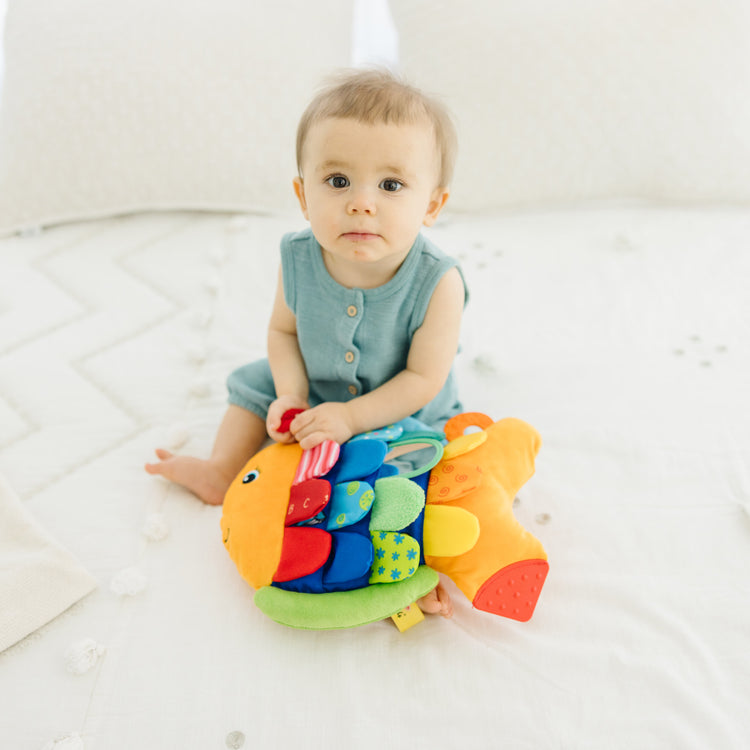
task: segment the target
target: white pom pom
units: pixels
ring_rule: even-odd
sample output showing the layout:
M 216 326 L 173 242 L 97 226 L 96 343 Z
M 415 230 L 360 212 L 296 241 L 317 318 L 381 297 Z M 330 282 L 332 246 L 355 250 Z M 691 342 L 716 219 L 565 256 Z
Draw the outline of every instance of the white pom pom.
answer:
M 159 513 L 155 513 L 148 516 L 144 525 L 142 532 L 147 539 L 154 542 L 161 541 L 167 537 L 170 532 L 163 515 Z
M 207 396 L 210 392 L 210 386 L 207 380 L 201 378 L 195 380 L 190 387 L 190 394 L 194 396 L 202 398 Z
M 221 279 L 216 275 L 212 275 L 204 281 L 204 288 L 209 294 L 216 295 L 221 287 Z
M 166 443 L 168 448 L 173 451 L 179 450 L 181 448 L 186 444 L 190 436 L 188 429 L 183 425 L 174 425 L 169 431 L 166 438 Z
M 205 346 L 200 344 L 196 345 L 193 345 L 188 348 L 186 353 L 189 361 L 195 364 L 202 364 L 206 361 L 208 354 Z
M 618 233 L 615 237 L 613 242 L 614 248 L 617 252 L 626 253 L 632 252 L 635 248 L 634 244 L 628 236 L 622 233 Z
M 238 750 L 243 747 L 245 740 L 245 736 L 243 732 L 239 731 L 231 731 L 227 736 L 225 742 L 226 746 L 232 750 Z
M 498 369 L 493 357 L 491 354 L 485 353 L 474 358 L 472 362 L 472 366 L 479 374 L 486 375 L 493 375 L 497 374 Z
M 217 265 L 222 264 L 226 260 L 227 254 L 226 249 L 222 246 L 215 246 L 210 249 L 209 256 L 211 262 Z
M 79 733 L 72 733 L 67 735 L 59 737 L 46 744 L 43 750 L 84 750 L 84 745 Z
M 135 567 L 129 567 L 119 572 L 112 580 L 110 586 L 111 591 L 119 596 L 134 596 L 144 590 L 148 582 L 146 575 L 139 569 Z
M 73 674 L 83 674 L 87 672 L 95 666 L 100 656 L 104 654 L 105 648 L 92 639 L 88 638 L 72 644 L 65 653 L 65 661 L 67 671 Z

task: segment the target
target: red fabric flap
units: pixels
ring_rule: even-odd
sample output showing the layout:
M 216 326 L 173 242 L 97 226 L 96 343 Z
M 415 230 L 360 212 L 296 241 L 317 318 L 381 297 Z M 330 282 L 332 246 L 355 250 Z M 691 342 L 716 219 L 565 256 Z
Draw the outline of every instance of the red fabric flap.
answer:
M 318 528 L 300 527 L 287 527 L 284 531 L 283 543 L 279 565 L 273 577 L 274 582 L 286 582 L 312 573 L 319 569 L 327 560 L 331 550 L 332 542 L 331 535 L 326 531 Z

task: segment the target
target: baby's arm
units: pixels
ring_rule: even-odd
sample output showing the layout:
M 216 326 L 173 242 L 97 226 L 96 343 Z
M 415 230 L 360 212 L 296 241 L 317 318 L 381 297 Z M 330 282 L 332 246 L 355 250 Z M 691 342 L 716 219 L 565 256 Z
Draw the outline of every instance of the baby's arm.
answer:
M 285 411 L 294 408 L 306 409 L 308 405 L 309 382 L 297 337 L 296 318 L 284 300 L 282 274 L 280 269 L 275 298 L 268 329 L 268 357 L 277 395 L 277 399 L 270 405 L 266 422 L 266 428 L 270 437 L 278 442 L 292 442 L 294 438 L 291 433 L 281 433 L 277 430 L 281 423 L 281 418 Z
M 408 356 L 406 368 L 381 386 L 369 393 L 348 402 L 322 404 L 298 415 L 292 423 L 291 431 L 304 449 L 311 448 L 327 438 L 341 443 L 356 434 L 381 427 L 412 415 L 436 397 L 445 383 L 457 351 L 461 320 L 465 299 L 465 290 L 459 271 L 454 267 L 444 275 L 433 292 L 423 323 L 413 337 Z

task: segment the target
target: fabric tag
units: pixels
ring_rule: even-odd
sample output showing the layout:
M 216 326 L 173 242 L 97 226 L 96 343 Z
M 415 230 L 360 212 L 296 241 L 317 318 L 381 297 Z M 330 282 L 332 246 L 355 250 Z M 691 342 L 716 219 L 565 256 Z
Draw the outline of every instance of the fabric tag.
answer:
M 425 619 L 423 613 L 415 602 L 392 615 L 392 619 L 396 625 L 400 632 L 404 632 L 413 626 L 421 622 Z

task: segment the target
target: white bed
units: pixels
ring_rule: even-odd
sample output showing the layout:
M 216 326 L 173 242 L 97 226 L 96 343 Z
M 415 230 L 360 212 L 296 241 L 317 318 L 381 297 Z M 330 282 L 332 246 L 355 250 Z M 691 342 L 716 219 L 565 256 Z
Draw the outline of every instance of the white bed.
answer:
M 73 221 L 0 239 L 0 518 L 24 538 L 0 527 L 0 637 L 0 747 L 11 749 L 316 748 L 746 748 L 750 739 L 750 582 L 750 341 L 750 207 L 702 202 L 689 205 L 617 201 L 446 214 L 429 235 L 462 262 L 471 292 L 457 368 L 466 410 L 526 419 L 544 438 L 536 474 L 519 494 L 515 515 L 545 544 L 551 570 L 532 620 L 524 624 L 479 612 L 454 587 L 455 617 L 430 618 L 401 635 L 389 620 L 347 631 L 308 632 L 282 627 L 261 614 L 221 542 L 218 508 L 204 506 L 186 491 L 145 474 L 142 467 L 159 444 L 196 454 L 207 454 L 225 405 L 224 377 L 233 367 L 262 354 L 281 233 L 303 226 L 301 217 L 282 206 L 268 213 L 160 211 Z M 49 611 L 19 612 L 8 551 L 29 566 L 24 591 L 50 603 Z M 101 650 L 97 663 L 79 675 L 68 670 L 67 651 L 88 638 Z M 112 585 L 137 588 L 133 595 L 115 593 Z

